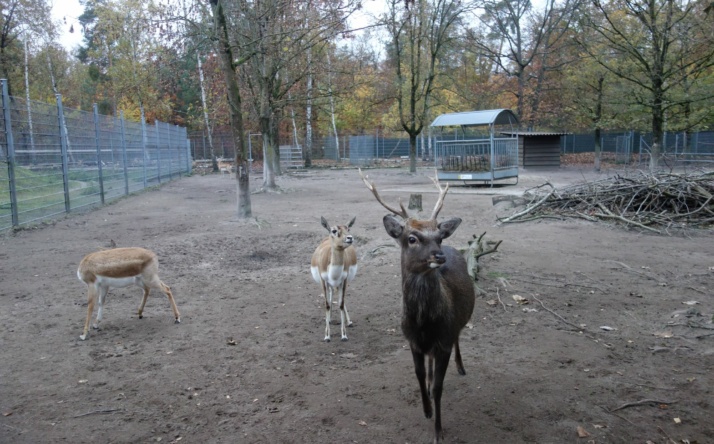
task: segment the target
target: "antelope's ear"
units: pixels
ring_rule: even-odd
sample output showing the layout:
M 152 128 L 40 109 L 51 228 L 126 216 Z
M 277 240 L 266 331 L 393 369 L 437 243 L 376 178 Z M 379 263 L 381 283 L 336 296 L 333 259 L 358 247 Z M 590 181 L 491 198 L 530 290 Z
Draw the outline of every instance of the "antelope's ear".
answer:
M 322 216 L 321 217 L 321 223 L 323 227 L 329 231 L 330 231 L 330 227 L 329 224 L 326 219 Z
M 404 227 L 399 219 L 394 216 L 392 214 L 384 216 L 383 220 L 384 226 L 388 234 L 393 238 L 397 239 L 403 234 Z
M 351 228 L 354 223 L 356 219 L 356 215 L 355 218 L 354 216 L 350 222 L 349 222 L 347 226 L 349 227 L 347 228 Z
M 452 235 L 458 227 L 463 220 L 459 218 L 453 218 L 446 221 L 439 223 L 438 226 L 439 231 L 441 234 L 442 239 L 445 239 Z

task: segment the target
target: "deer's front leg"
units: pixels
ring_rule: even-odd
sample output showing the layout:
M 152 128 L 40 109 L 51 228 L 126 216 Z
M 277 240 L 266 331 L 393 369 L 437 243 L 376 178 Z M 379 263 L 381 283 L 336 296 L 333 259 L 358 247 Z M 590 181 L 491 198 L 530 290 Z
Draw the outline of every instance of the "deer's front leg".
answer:
M 424 413 L 426 418 L 432 418 L 432 408 L 426 384 L 426 379 L 425 356 L 423 353 L 415 351 L 412 347 L 412 352 L 416 375 L 419 383 Z

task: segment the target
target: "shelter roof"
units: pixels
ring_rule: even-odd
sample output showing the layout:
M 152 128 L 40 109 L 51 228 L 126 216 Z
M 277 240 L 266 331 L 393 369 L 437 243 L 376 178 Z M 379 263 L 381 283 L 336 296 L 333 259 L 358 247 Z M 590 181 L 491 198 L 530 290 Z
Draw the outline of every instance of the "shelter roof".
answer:
M 431 125 L 432 127 L 451 126 L 472 126 L 498 124 L 518 124 L 518 119 L 514 113 L 507 109 L 495 109 L 493 110 L 485 110 L 443 114 L 434 119 Z

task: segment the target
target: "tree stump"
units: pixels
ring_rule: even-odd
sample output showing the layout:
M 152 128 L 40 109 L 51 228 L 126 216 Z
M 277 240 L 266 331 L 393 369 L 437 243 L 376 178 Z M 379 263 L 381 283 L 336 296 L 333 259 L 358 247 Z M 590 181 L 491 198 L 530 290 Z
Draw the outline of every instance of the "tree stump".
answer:
M 408 209 L 412 210 L 415 209 L 419 211 L 422 211 L 422 195 L 420 194 L 411 194 L 409 200 Z

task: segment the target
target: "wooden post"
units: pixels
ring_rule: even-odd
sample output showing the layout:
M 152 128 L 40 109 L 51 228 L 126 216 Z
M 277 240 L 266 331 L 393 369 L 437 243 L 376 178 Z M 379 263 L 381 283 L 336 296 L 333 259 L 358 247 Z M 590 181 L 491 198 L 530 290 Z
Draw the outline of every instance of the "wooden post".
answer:
M 422 211 L 422 195 L 420 194 L 411 194 L 409 200 L 408 209 L 412 210 L 413 209 L 417 209 L 418 211 Z

